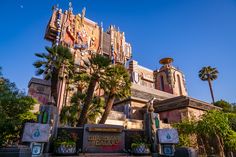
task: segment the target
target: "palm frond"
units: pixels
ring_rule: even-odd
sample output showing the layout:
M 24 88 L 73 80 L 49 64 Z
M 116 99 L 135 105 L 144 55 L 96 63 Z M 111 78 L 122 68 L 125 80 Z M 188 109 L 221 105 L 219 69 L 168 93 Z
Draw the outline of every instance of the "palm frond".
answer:
M 48 80 L 52 78 L 52 73 L 46 73 L 45 76 L 45 80 Z
M 44 70 L 39 68 L 38 68 L 36 72 L 37 77 L 38 76 L 43 74 L 44 72 Z
M 40 58 L 44 58 L 45 54 L 43 53 L 35 53 L 35 57 L 36 56 Z
M 46 62 L 38 60 L 39 61 L 34 62 L 33 64 L 35 68 L 39 68 L 46 64 Z
M 204 67 L 200 70 L 198 74 L 200 79 L 204 81 L 210 80 L 212 81 L 216 79 L 217 79 L 219 71 L 218 73 L 218 70 L 215 68 L 210 67 L 212 66 L 208 66 Z
M 50 55 L 55 55 L 56 54 L 55 49 L 54 47 L 50 47 L 46 46 L 45 48 Z

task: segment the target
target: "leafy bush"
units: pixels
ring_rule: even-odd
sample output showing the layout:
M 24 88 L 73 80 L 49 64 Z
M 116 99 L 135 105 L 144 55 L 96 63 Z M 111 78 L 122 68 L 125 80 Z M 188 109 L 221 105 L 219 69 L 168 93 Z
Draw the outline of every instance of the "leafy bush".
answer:
M 227 114 L 230 126 L 232 129 L 232 130 L 236 131 L 236 114 L 234 113 L 229 113 Z
M 35 100 L 30 97 L 27 96 L 23 93 L 18 90 L 15 84 L 10 82 L 9 80 L 4 78 L 0 76 L 0 129 L 0 147 L 9 145 L 16 144 L 19 142 L 20 134 L 22 130 L 24 123 L 28 121 L 36 120 L 36 115 L 35 115 L 29 111 L 33 108 L 33 106 L 36 102 Z
M 203 115 L 201 120 L 197 121 L 184 121 L 173 126 L 177 128 L 179 135 L 180 141 L 179 146 L 191 146 L 193 140 L 189 138 L 191 137 L 192 139 L 193 135 L 195 135 L 202 141 L 204 141 L 204 145 L 208 144 L 220 153 L 227 152 L 228 150 L 232 150 L 232 151 L 236 150 L 236 133 L 233 128 L 234 128 L 236 115 L 232 113 L 225 113 L 218 111 L 213 110 L 207 112 Z M 207 148 L 204 149 L 207 150 Z

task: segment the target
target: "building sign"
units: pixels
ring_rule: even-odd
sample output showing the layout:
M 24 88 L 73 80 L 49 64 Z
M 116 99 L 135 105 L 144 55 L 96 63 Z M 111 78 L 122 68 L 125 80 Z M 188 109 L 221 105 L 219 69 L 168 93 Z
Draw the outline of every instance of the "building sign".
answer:
M 49 140 L 50 131 L 50 127 L 49 124 L 32 123 L 26 123 L 24 129 L 24 131 L 22 141 L 25 142 L 48 142 Z
M 179 143 L 179 139 L 177 130 L 175 129 L 158 129 L 158 133 L 157 131 L 158 135 L 159 143 L 162 144 L 175 144 Z
M 119 137 L 117 136 L 102 136 L 95 135 L 91 136 L 88 136 L 88 140 L 92 145 L 101 146 L 110 146 L 119 144 Z
M 125 150 L 125 145 L 123 128 L 122 126 L 108 125 L 102 124 L 96 125 L 88 124 L 84 127 L 83 146 L 83 152 L 90 153 L 95 153 L 93 152 L 100 153 L 107 153 L 112 152 L 116 153 L 123 152 L 124 148 Z

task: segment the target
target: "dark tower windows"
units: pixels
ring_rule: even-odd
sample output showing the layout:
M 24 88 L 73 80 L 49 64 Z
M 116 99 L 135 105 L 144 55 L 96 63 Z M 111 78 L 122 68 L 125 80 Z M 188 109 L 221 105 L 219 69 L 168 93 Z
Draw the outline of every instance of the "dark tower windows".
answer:
M 179 95 L 183 95 L 182 91 L 181 80 L 179 75 L 177 75 L 178 84 L 179 88 Z
M 165 91 L 164 84 L 164 79 L 163 75 L 161 75 L 160 80 L 160 89 L 161 91 Z

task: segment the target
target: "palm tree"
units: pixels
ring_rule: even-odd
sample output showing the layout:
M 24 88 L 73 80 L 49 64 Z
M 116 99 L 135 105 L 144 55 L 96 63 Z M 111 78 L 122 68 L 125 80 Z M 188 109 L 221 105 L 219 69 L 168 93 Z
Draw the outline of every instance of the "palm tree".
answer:
M 76 126 L 77 123 L 81 112 L 82 110 L 84 100 L 86 95 L 84 93 L 77 91 L 79 92 L 74 93 L 74 94 L 71 99 L 70 104 L 70 106 L 64 106 L 62 109 L 60 116 L 60 120 L 61 124 L 72 126 Z M 91 104 L 89 108 L 87 116 L 86 123 L 96 123 L 97 118 L 102 115 L 104 109 L 103 109 L 105 104 L 104 102 L 104 98 L 102 97 L 94 96 Z
M 90 123 L 95 124 L 97 122 L 97 118 L 102 116 L 102 114 L 104 111 L 105 102 L 104 97 L 96 96 L 95 95 L 90 106 L 87 116 L 86 123 L 92 124 Z
M 100 80 L 101 77 L 104 76 L 105 69 L 111 64 L 111 60 L 99 54 L 93 54 L 87 63 L 85 60 L 84 64 L 85 63 L 81 70 L 81 75 L 85 75 L 84 74 L 89 72 L 89 83 L 88 88 L 86 93 L 86 97 L 84 103 L 83 108 L 81 112 L 80 117 L 78 122 L 78 126 L 85 124 L 87 117 L 88 112 L 92 101 L 94 92 L 97 84 Z
M 120 65 L 114 65 L 106 69 L 106 78 L 105 80 L 101 82 L 101 86 L 107 94 L 108 96 L 106 103 L 105 110 L 99 123 L 102 124 L 104 124 L 105 123 L 110 112 L 112 108 L 114 102 L 116 98 L 124 98 L 128 96 L 130 96 L 130 87 L 131 85 L 129 73 L 127 71 L 124 66 Z
M 199 72 L 199 78 L 203 81 L 208 81 L 209 86 L 212 99 L 214 105 L 215 102 L 213 92 L 212 85 L 212 81 L 216 80 L 218 76 L 218 72 L 219 73 L 217 69 L 210 66 L 206 66 L 208 67 L 203 67 Z
M 44 79 L 47 80 L 51 80 L 51 96 L 55 103 L 57 103 L 58 91 L 57 87 L 58 83 L 58 79 L 64 77 L 71 75 L 73 74 L 71 74 L 73 71 L 73 57 L 70 51 L 70 49 L 61 45 L 57 46 L 49 47 L 46 46 L 45 48 L 47 51 L 47 53 L 35 53 L 35 55 L 40 59 L 33 63 L 33 64 L 36 69 L 37 69 L 36 74 L 37 75 L 44 75 Z

